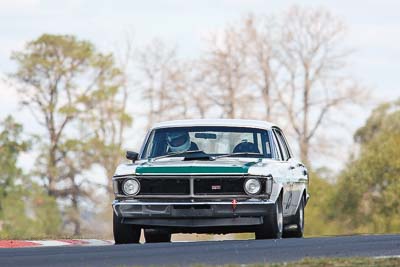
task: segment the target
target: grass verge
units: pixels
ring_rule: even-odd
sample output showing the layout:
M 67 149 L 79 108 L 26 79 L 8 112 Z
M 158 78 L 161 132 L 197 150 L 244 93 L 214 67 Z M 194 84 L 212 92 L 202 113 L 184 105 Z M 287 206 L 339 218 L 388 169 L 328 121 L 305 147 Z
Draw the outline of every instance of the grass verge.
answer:
M 396 267 L 400 266 L 400 258 L 382 258 L 378 259 L 374 258 L 322 258 L 318 259 L 314 258 L 307 258 L 300 261 L 284 263 L 264 264 L 253 264 L 245 265 L 241 264 L 217 265 L 212 266 L 208 265 L 192 265 L 192 267 L 215 267 L 219 266 L 224 267 L 287 267 Z

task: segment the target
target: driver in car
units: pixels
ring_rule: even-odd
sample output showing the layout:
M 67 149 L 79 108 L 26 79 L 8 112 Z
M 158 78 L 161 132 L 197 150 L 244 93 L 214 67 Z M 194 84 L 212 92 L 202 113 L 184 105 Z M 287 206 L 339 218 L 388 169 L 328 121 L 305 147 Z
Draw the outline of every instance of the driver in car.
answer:
M 167 133 L 167 144 L 168 144 L 167 148 L 167 152 L 173 152 L 173 153 L 189 151 L 194 151 L 199 150 L 198 146 L 193 142 L 191 142 L 190 137 L 188 133 L 183 131 L 181 132 L 175 132 Z

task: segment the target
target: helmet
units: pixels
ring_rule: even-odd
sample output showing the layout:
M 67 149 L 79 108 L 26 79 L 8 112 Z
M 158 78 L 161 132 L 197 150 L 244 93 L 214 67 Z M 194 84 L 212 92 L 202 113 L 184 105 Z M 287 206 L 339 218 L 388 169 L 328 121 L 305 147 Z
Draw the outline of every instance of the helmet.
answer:
M 182 152 L 187 151 L 190 147 L 191 144 L 189 134 L 186 132 L 173 132 L 171 133 L 167 133 L 167 136 L 168 150 L 172 152 Z

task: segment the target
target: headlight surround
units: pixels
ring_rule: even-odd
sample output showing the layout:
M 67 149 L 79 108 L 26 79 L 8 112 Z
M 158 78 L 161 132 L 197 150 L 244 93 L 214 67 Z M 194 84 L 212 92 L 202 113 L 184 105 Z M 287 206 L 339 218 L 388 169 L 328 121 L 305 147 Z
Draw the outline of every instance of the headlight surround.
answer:
M 266 194 L 268 194 L 270 196 L 272 193 L 273 183 L 273 179 L 272 177 L 268 177 L 266 181 Z
M 256 195 L 260 193 L 262 187 L 261 184 L 260 180 L 256 178 L 248 178 L 244 183 L 244 188 L 245 192 L 249 195 Z
M 119 184 L 118 180 L 113 180 L 113 184 L 112 182 L 113 186 L 113 190 L 114 194 L 118 194 L 119 192 Z
M 125 195 L 129 195 L 130 196 L 138 194 L 140 190 L 140 183 L 137 179 L 133 178 L 129 178 L 124 181 L 122 185 L 122 190 Z

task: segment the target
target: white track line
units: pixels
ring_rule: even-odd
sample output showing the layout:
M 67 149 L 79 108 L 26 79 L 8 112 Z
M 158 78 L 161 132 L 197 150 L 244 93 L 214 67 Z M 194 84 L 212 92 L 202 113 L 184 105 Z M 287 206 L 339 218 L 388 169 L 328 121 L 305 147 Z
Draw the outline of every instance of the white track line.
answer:
M 386 256 L 379 256 L 373 257 L 376 259 L 385 259 L 396 258 L 400 258 L 400 255 L 390 255 Z
M 84 241 L 88 242 L 88 244 L 83 245 L 86 246 L 98 246 L 113 245 L 114 243 L 114 241 L 110 240 L 106 240 L 90 239 L 85 239 Z
M 66 246 L 71 245 L 70 243 L 54 240 L 39 240 L 35 241 L 30 241 L 36 243 L 36 244 L 40 244 L 40 246 L 52 247 L 55 246 Z

